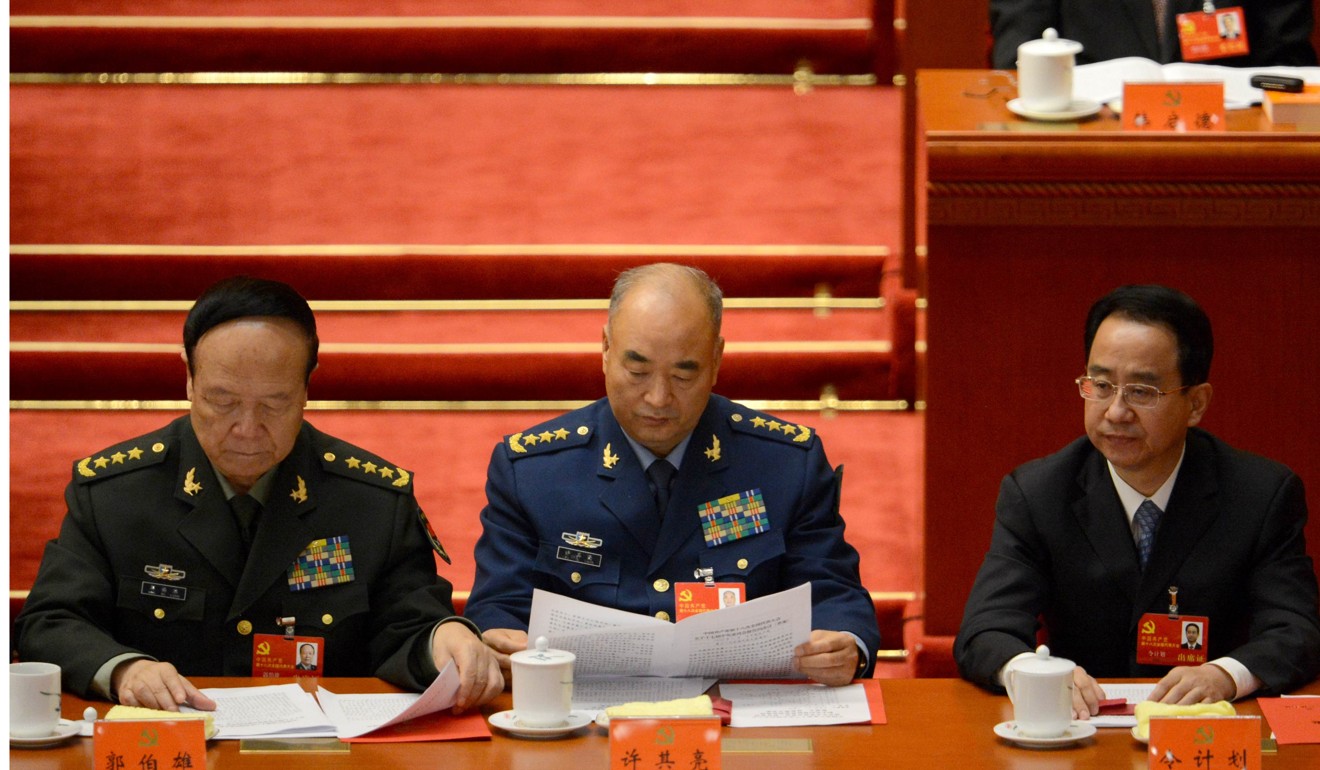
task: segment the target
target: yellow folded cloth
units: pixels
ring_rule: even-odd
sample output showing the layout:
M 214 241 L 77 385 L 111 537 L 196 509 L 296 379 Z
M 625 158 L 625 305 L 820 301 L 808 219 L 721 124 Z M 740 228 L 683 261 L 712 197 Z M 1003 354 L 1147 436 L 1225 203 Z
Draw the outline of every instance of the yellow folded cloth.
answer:
M 709 716 L 714 714 L 711 698 L 704 694 L 698 697 L 656 702 L 632 702 L 606 708 L 605 713 L 610 717 L 691 716 Z
M 119 705 L 114 705 L 102 719 L 111 720 L 180 720 L 195 719 L 204 721 L 204 732 L 207 739 L 213 738 L 217 731 L 212 713 L 187 713 L 173 712 L 148 708 Z
M 1214 716 L 1232 716 L 1236 714 L 1233 705 L 1226 701 L 1186 705 L 1167 704 L 1150 701 L 1142 701 L 1135 706 L 1135 715 L 1137 719 L 1137 734 L 1140 739 L 1149 740 L 1149 720 L 1153 717 Z

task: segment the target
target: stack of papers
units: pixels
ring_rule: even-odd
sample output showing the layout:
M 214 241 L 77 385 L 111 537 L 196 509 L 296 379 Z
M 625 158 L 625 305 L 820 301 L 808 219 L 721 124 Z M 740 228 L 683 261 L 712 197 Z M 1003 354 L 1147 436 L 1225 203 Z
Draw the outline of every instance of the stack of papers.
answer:
M 1245 68 L 1178 62 L 1162 65 L 1152 60 L 1140 57 L 1126 57 L 1117 59 L 1076 66 L 1074 74 L 1074 98 L 1105 103 L 1122 98 L 1124 83 L 1175 82 L 1224 82 L 1225 109 L 1244 109 L 1261 102 L 1263 98 L 1261 90 L 1250 86 L 1250 78 L 1256 74 L 1266 73 L 1298 77 L 1311 84 L 1320 84 L 1320 67 L 1275 67 Z

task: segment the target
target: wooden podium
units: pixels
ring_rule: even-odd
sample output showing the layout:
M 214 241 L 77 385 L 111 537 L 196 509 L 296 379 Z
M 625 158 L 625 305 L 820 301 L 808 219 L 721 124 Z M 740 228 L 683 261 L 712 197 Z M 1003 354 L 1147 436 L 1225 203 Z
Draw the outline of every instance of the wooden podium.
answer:
M 1053 452 L 1083 433 L 1081 400 L 1072 381 L 1084 372 L 1083 325 L 1089 305 L 1112 288 L 1128 283 L 1163 283 L 1186 291 L 1204 306 L 1214 325 L 1216 353 L 1211 373 L 1215 396 L 1202 426 L 1238 447 L 1287 463 L 1308 483 L 1310 554 L 1320 555 L 1320 246 L 1320 132 L 1271 125 L 1258 109 L 1228 112 L 1228 131 L 1211 134 L 1124 133 L 1110 110 L 1081 123 L 1032 123 L 1012 115 L 1005 104 L 1017 95 L 1010 72 L 930 69 L 919 74 L 919 197 L 926 199 L 928 328 L 924 391 L 926 427 L 925 635 L 955 635 L 968 592 L 988 546 L 999 483 L 1005 474 L 1027 460 Z

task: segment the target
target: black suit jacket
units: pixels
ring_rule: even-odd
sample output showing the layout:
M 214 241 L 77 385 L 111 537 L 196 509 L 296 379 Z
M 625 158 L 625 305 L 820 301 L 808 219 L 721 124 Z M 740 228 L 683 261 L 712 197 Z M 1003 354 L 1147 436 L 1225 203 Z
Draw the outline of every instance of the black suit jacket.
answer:
M 14 629 L 21 658 L 60 664 L 65 688 L 86 695 L 97 670 L 116 655 L 136 652 L 169 662 L 187 676 L 250 676 L 254 633 L 283 634 L 276 618 L 294 616 L 298 633 L 326 638 L 324 669 L 326 676 L 379 676 L 411 689 L 423 689 L 436 674 L 427 654 L 429 631 L 437 621 L 454 615 L 450 583 L 439 577 L 408 472 L 303 423 L 294 447 L 277 471 L 249 552 L 244 551 L 236 520 L 186 415 L 158 431 L 109 448 L 76 463 L 66 493 L 68 509 L 59 537 L 48 544 L 33 588 Z M 292 591 L 288 573 L 295 560 L 314 540 L 347 536 L 355 575 L 352 581 Z M 162 565 L 169 565 L 171 578 L 152 577 Z
M 1185 456 L 1145 572 L 1140 570 L 1130 527 L 1102 455 L 1083 436 L 1054 455 L 1028 463 L 1005 478 L 1000 491 L 991 546 L 970 595 L 955 646 L 955 656 L 964 678 L 998 691 L 997 672 L 1013 655 L 1034 648 L 1038 617 L 1044 618 L 1052 654 L 1073 660 L 1095 677 L 1158 677 L 1169 669 L 1136 664 L 1137 625 L 1142 613 L 1168 611 L 1168 587 L 1177 586 L 1181 613 L 1210 617 L 1206 637 L 1208 660 L 1229 655 L 1245 665 L 1268 691 L 1281 692 L 1310 681 L 1320 670 L 1320 622 L 1315 571 L 1304 547 L 1306 504 L 1301 480 L 1283 465 L 1234 449 L 1203 430 L 1189 431 Z
M 1080 42 L 1085 49 L 1076 58 L 1079 64 L 1132 56 L 1145 57 L 1162 63 L 1182 60 L 1174 18 L 1178 14 L 1202 10 L 1202 0 L 1169 0 L 1169 21 L 1163 41 L 1158 37 L 1151 0 L 990 0 L 990 14 L 994 43 L 992 59 L 995 68 L 1015 69 L 1018 45 L 1041 36 L 1045 29 L 1053 26 L 1063 38 Z M 1310 42 L 1314 20 L 1311 0 L 1216 0 L 1216 7 L 1241 6 L 1244 10 L 1250 54 L 1203 62 L 1233 66 L 1252 67 L 1276 65 L 1315 66 L 1317 56 Z

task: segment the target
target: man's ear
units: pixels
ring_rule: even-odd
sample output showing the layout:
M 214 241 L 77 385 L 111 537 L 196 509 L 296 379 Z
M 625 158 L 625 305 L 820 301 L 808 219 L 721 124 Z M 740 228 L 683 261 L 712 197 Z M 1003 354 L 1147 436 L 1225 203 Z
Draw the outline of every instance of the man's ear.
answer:
M 181 353 L 181 360 L 185 363 L 186 381 L 186 396 L 188 401 L 193 401 L 193 385 L 191 368 L 189 365 L 186 351 Z
M 1189 389 L 1188 396 L 1191 408 L 1188 418 L 1188 428 L 1197 425 L 1208 408 L 1212 399 L 1213 389 L 1211 383 L 1201 383 Z

